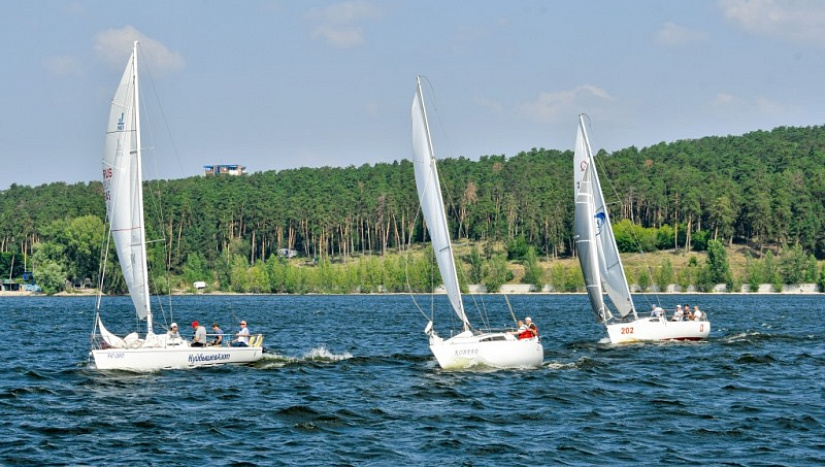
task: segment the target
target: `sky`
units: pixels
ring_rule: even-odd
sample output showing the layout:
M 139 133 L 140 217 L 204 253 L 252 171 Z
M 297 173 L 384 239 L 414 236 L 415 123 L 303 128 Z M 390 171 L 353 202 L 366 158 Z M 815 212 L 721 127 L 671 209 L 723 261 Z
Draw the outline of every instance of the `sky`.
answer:
M 138 2 L 45 0 L 30 2 L 0 0 L 0 191 L 12 186 L 99 181 L 105 128 L 110 102 L 136 39 L 140 42 L 144 145 L 155 159 L 145 178 L 180 178 L 202 174 L 204 164 L 242 164 L 249 173 L 305 167 L 344 167 L 411 159 L 411 108 L 417 74 L 423 77 L 437 157 L 513 156 L 533 148 L 568 150 L 574 146 L 578 113 L 589 114 L 591 145 L 608 151 L 713 135 L 736 135 L 783 126 L 825 125 L 825 2 L 814 0 L 632 0 L 512 0 L 194 1 L 142 0 Z

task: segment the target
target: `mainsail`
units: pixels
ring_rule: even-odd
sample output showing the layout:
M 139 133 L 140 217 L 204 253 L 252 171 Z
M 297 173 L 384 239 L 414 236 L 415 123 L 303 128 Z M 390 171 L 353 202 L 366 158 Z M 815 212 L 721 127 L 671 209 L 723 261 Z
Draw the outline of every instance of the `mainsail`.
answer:
M 423 98 L 420 77 L 417 80 L 417 92 L 412 103 L 412 123 L 413 161 L 417 190 L 424 218 L 428 228 L 440 273 L 452 307 L 468 330 L 470 326 L 464 310 L 448 228 L 441 190 Z
M 105 200 L 110 227 L 122 272 L 139 319 L 147 319 L 148 329 L 152 329 L 144 230 L 139 115 L 139 92 L 137 68 L 137 42 L 134 43 L 134 50 L 112 101 L 105 140 L 104 157 L 102 163 Z
M 585 279 L 592 306 L 600 321 L 608 321 L 612 316 L 602 299 L 602 286 L 622 318 L 635 311 L 629 288 L 612 229 L 608 210 L 605 204 L 589 141 L 585 127 L 584 116 L 580 115 L 574 158 L 574 173 L 576 204 L 574 224 L 577 250 Z

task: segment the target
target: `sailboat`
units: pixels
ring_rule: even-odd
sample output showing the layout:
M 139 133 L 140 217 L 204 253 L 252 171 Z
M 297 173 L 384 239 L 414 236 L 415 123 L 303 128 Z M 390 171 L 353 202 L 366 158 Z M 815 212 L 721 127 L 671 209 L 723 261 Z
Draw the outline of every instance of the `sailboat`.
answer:
M 664 313 L 658 316 L 640 318 L 634 305 L 613 232 L 607 207 L 605 203 L 585 125 L 585 114 L 580 115 L 574 156 L 575 204 L 574 227 L 574 239 L 591 306 L 597 322 L 605 324 L 611 344 L 642 341 L 697 340 L 707 338 L 711 329 L 710 321 L 668 321 Z M 615 308 L 615 313 L 609 309 L 604 298 L 605 292 Z
M 436 163 L 419 75 L 417 79 L 417 89 L 412 106 L 412 125 L 413 161 L 417 190 L 424 218 L 430 235 L 438 266 L 451 307 L 463 325 L 463 331 L 447 339 L 440 337 L 435 330 L 431 319 L 423 331 L 429 336 L 429 346 L 440 367 L 445 369 L 464 368 L 479 365 L 497 368 L 539 367 L 543 361 L 543 348 L 538 336 L 520 340 L 512 333 L 505 331 L 493 331 L 483 332 L 474 330 L 466 314 L 461 294 Z
M 150 302 L 143 203 L 138 69 L 138 42 L 135 41 L 132 54 L 113 99 L 106 133 L 104 155 L 102 163 L 105 201 L 110 230 L 126 285 L 137 317 L 146 321 L 146 332 L 143 338 L 134 332 L 122 338 L 108 331 L 101 318 L 102 288 L 105 269 L 101 276 L 95 315 L 95 330 L 92 336 L 91 356 L 96 368 L 106 370 L 113 369 L 138 371 L 219 365 L 251 363 L 263 358 L 262 335 L 250 336 L 249 347 L 224 347 L 220 346 L 192 347 L 185 339 L 165 333 L 155 334 L 153 328 L 153 315 Z

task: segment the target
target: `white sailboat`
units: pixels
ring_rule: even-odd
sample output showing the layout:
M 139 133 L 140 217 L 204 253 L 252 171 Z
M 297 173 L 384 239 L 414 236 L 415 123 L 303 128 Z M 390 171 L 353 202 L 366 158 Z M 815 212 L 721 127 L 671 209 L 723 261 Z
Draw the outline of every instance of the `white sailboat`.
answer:
M 417 78 L 417 89 L 412 106 L 412 125 L 413 161 L 417 190 L 422 210 L 430 236 L 439 269 L 451 306 L 463 324 L 463 332 L 446 339 L 438 336 L 431 320 L 424 330 L 429 336 L 430 348 L 440 366 L 445 369 L 462 368 L 478 365 L 500 368 L 534 367 L 542 365 L 544 352 L 539 337 L 519 340 L 514 334 L 505 331 L 480 332 L 473 329 L 465 313 L 449 232 L 421 86 L 421 77 Z
M 574 239 L 592 309 L 598 322 L 605 324 L 611 343 L 621 343 L 641 341 L 696 340 L 707 338 L 711 329 L 710 321 L 668 321 L 664 313 L 660 316 L 639 318 L 633 302 L 613 232 L 607 207 L 605 203 L 585 125 L 584 115 L 580 115 L 574 156 L 575 204 Z M 608 307 L 604 297 L 606 292 L 616 311 L 615 315 Z
M 146 335 L 142 338 L 135 332 L 121 338 L 111 333 L 104 326 L 100 315 L 101 296 L 98 297 L 95 318 L 95 332 L 92 339 L 91 355 L 96 368 L 140 371 L 170 368 L 184 368 L 215 365 L 252 363 L 262 358 L 262 335 L 251 336 L 249 347 L 225 347 L 219 346 L 191 347 L 185 339 L 154 333 L 149 289 L 143 204 L 138 69 L 138 42 L 135 42 L 131 57 L 112 101 L 106 134 L 104 155 L 102 166 L 107 215 L 124 280 L 128 288 L 137 317 L 147 323 Z

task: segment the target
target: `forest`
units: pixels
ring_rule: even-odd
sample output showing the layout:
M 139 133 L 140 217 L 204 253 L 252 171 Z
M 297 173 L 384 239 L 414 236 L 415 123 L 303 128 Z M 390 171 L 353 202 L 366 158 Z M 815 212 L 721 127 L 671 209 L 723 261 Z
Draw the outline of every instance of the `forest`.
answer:
M 427 239 L 418 205 L 411 161 L 337 168 L 329 167 L 260 172 L 244 176 L 195 177 L 145 181 L 145 208 L 151 272 L 158 280 L 155 291 L 179 288 L 194 280 L 206 280 L 220 290 L 276 292 L 427 290 L 426 275 L 434 273 L 423 256 Z M 825 259 L 825 126 L 784 127 L 737 136 L 711 137 L 660 144 L 641 149 L 630 147 L 610 153 L 599 151 L 597 164 L 623 251 L 658 250 L 706 251 L 710 243 L 747 246 L 755 261 L 790 251 L 807 263 Z M 551 283 L 552 271 L 530 271 L 531 262 L 571 258 L 573 209 L 572 150 L 532 149 L 513 156 L 485 155 L 473 160 L 461 156 L 438 161 L 453 239 L 459 245 L 473 245 L 462 254 L 466 282 L 492 285 L 507 282 L 506 261 L 518 261 L 540 281 Z M 15 184 L 0 193 L 0 275 L 17 278 L 29 270 L 52 291 L 90 283 L 96 286 L 103 256 L 115 291 L 122 288 L 116 270 L 107 240 L 101 181 L 74 184 L 52 183 L 34 187 Z M 291 260 L 277 254 L 290 249 L 299 255 Z M 171 271 L 172 283 L 159 280 Z M 421 275 L 410 284 L 411 271 Z M 296 272 L 302 266 L 315 272 Z

